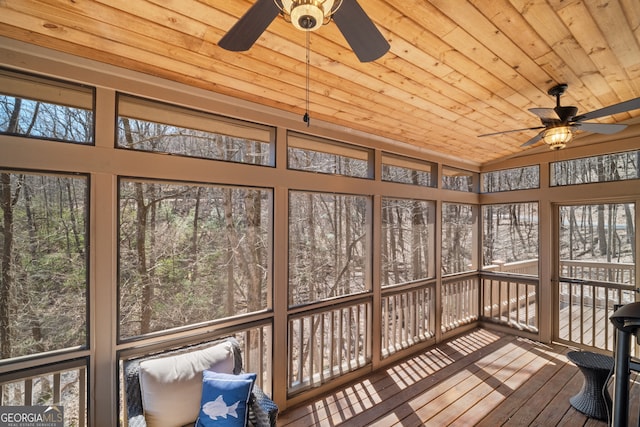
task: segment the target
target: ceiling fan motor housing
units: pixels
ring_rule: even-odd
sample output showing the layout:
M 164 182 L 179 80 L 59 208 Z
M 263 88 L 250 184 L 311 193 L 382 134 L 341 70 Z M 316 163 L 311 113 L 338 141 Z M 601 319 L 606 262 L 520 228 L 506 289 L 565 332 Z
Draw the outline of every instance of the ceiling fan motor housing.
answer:
M 289 13 L 293 25 L 298 29 L 304 31 L 314 31 L 323 25 L 332 12 L 334 0 L 282 0 L 283 7 L 284 11 Z

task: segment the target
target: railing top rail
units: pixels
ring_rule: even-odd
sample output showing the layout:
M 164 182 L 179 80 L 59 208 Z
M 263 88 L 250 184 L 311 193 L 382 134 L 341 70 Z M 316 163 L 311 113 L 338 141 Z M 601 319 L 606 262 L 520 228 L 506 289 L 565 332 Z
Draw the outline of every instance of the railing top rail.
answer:
M 627 284 L 621 283 L 596 280 L 581 279 L 561 277 L 556 282 L 563 283 L 576 284 L 584 286 L 595 286 L 602 287 L 610 289 L 627 290 L 633 290 L 635 285 L 631 284 Z
M 235 323 L 217 327 L 209 325 L 203 328 L 191 330 L 188 334 L 176 336 L 169 336 L 165 334 L 133 341 L 128 341 L 120 345 L 117 351 L 118 359 L 127 359 L 134 358 L 157 352 L 161 352 L 190 345 L 211 341 L 227 337 L 253 329 L 271 325 L 270 318 L 266 318 L 256 318 L 256 320 L 242 324 Z
M 592 267 L 596 266 L 601 267 L 615 268 L 626 269 L 631 269 L 635 268 L 635 263 L 614 263 L 598 261 L 582 260 L 560 260 L 560 264 L 563 265 L 585 266 Z
M 483 267 L 484 269 L 493 268 L 505 267 L 514 266 L 520 266 L 535 265 L 538 263 L 538 259 L 536 257 L 535 259 L 519 260 L 520 261 L 505 262 L 497 260 L 494 260 L 492 264 L 487 266 Z
M 2 374 L 2 381 L 0 381 L 0 385 L 6 384 L 17 381 L 24 381 L 30 379 L 36 378 L 43 375 L 48 375 L 58 373 L 63 373 L 63 372 L 75 369 L 86 369 L 88 362 L 86 358 L 82 357 L 81 358 L 73 359 L 58 363 L 52 364 L 48 364 L 32 368 L 20 369 L 10 372 Z
M 294 307 L 289 310 L 289 318 L 293 319 L 307 316 L 312 314 L 321 313 L 341 308 L 354 306 L 365 303 L 370 303 L 372 300 L 372 295 L 370 291 L 366 293 L 363 293 L 322 301 L 316 304 L 306 304 L 303 306 Z
M 441 279 L 442 284 L 447 284 L 465 280 L 473 277 L 478 278 L 479 276 L 479 272 L 477 271 L 470 271 L 472 272 L 467 272 L 453 275 L 443 276 L 442 281 Z
M 435 279 L 427 281 L 419 282 L 414 282 L 409 284 L 393 286 L 394 287 L 386 287 L 382 289 L 382 296 L 391 296 L 396 294 L 405 293 L 412 290 L 428 288 L 434 288 L 436 284 Z
M 503 272 L 481 272 L 480 277 L 483 279 L 490 279 L 501 280 L 507 282 L 538 285 L 540 280 L 537 276 L 527 275 L 522 275 L 517 273 Z

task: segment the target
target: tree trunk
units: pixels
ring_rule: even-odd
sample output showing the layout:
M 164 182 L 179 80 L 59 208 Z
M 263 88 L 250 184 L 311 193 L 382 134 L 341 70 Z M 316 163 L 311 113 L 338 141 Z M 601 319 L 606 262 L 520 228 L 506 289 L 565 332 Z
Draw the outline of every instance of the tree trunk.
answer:
M 425 222 L 423 216 L 423 211 L 420 202 L 414 201 L 412 204 L 412 226 L 411 235 L 412 245 L 411 249 L 412 253 L 412 277 L 407 278 L 410 280 L 422 279 L 424 275 L 423 266 L 423 259 L 422 255 L 423 245 L 421 241 L 423 227 Z
M 198 247 L 199 225 L 200 208 L 202 187 L 197 187 L 195 204 L 193 220 L 193 226 L 191 248 L 191 270 L 190 281 L 192 285 L 196 283 L 198 278 Z
M 141 283 L 142 293 L 141 308 L 140 331 L 141 334 L 147 333 L 151 331 L 151 324 L 152 312 L 151 305 L 153 298 L 153 286 L 148 273 L 146 247 L 147 215 L 148 208 L 145 204 L 143 183 L 135 183 L 135 198 L 137 207 L 136 212 L 136 248 L 138 261 L 137 266 L 137 270 Z
M 605 219 L 605 206 L 601 204 L 597 206 L 597 223 L 598 245 L 599 251 L 601 256 L 608 254 L 607 240 Z
M 225 309 L 225 313 L 229 316 L 233 315 L 234 311 L 234 293 L 235 289 L 234 282 L 234 258 L 235 254 L 234 249 L 238 247 L 239 242 L 235 233 L 235 228 L 233 222 L 232 200 L 233 194 L 231 189 L 223 190 L 224 194 L 224 198 L 223 203 L 224 207 L 226 231 L 228 241 L 227 260 L 227 275 Z
M 11 265 L 13 238 L 13 210 L 11 192 L 10 174 L 3 172 L 0 176 L 0 203 L 3 213 L 3 222 L 2 226 L 3 242 L 1 268 L 0 297 L 0 351 L 2 359 L 7 359 L 11 357 L 11 337 L 10 314 L 10 292 L 12 285 Z
M 635 231 L 634 222 L 634 217 L 633 213 L 630 208 L 631 204 L 626 202 L 624 205 L 626 224 L 626 237 L 629 242 L 631 246 L 632 255 L 632 259 L 636 261 Z
M 398 243 L 396 237 L 397 233 L 396 228 L 398 228 L 398 219 L 394 216 L 393 201 L 389 208 L 388 220 L 390 225 L 389 242 L 389 266 L 392 267 L 394 284 L 399 283 L 399 277 L 397 257 L 398 251 Z
M 261 224 L 261 196 L 259 191 L 255 190 L 246 190 L 245 202 L 247 222 L 247 249 L 249 253 L 250 262 L 244 264 L 249 281 L 248 288 L 247 304 L 248 311 L 255 311 L 262 308 L 262 284 L 260 266 L 264 265 L 261 254 L 261 244 L 258 239 L 259 231 Z
M 30 300 L 32 289 L 37 292 L 44 290 L 47 285 L 41 277 L 33 277 L 32 285 L 36 285 L 36 289 L 30 288 L 28 292 L 21 292 L 20 298 L 24 311 L 27 315 L 26 317 L 29 321 L 31 328 L 31 332 L 35 345 L 34 352 L 38 353 L 46 351 L 43 340 L 42 326 L 40 322 L 38 314 L 34 311 L 33 306 Z M 20 177 L 21 186 L 23 190 L 29 240 L 29 255 L 34 263 L 38 262 L 39 255 L 37 251 L 37 229 L 32 210 L 32 196 L 33 190 L 22 174 Z M 49 298 L 49 293 L 41 292 L 41 298 Z M 62 211 L 60 215 L 62 219 Z
M 597 218 L 598 216 L 598 243 L 599 247 L 600 255 L 608 255 L 607 238 L 605 228 L 605 224 L 604 205 L 598 205 Z M 606 179 L 605 169 L 602 157 L 597 157 L 597 166 L 598 181 L 601 182 L 605 181 Z
M 71 230 L 73 235 L 77 253 L 84 254 L 84 247 L 83 247 L 78 229 L 77 220 L 75 214 L 76 209 L 74 209 L 77 205 L 76 200 L 76 196 L 75 191 L 72 191 L 72 185 L 71 181 L 67 179 L 66 184 L 67 195 L 69 202 L 69 206 L 72 208 L 69 211 L 71 226 Z
M 1 230 L 3 239 L 2 244 L 2 258 L 0 266 L 0 353 L 1 359 L 7 359 L 11 357 L 11 325 L 10 321 L 11 301 L 10 296 L 12 285 L 11 265 L 13 244 L 13 210 L 14 200 L 12 200 L 11 183 L 11 175 L 3 172 L 0 176 L 0 206 L 3 212 L 3 221 Z M 17 133 L 22 100 L 16 97 L 14 108 L 10 116 L 7 131 L 10 133 Z M 15 201 L 17 201 L 19 186 L 16 192 Z
M 140 334 L 151 332 L 151 326 L 152 310 L 151 305 L 153 298 L 153 285 L 150 279 L 147 266 L 146 240 L 148 208 L 145 204 L 144 187 L 142 183 L 133 183 L 134 187 L 136 206 L 136 236 L 135 243 L 137 255 L 137 271 L 140 281 L 142 293 L 140 313 Z M 124 136 L 128 146 L 133 148 L 134 142 L 130 122 L 127 118 L 123 118 Z
M 393 228 L 389 216 L 390 207 L 388 206 L 383 206 L 382 213 L 383 232 L 381 234 L 381 257 L 383 265 L 382 266 L 381 287 L 390 285 L 388 279 L 389 275 L 388 268 L 391 263 L 391 253 L 389 249 L 393 231 Z

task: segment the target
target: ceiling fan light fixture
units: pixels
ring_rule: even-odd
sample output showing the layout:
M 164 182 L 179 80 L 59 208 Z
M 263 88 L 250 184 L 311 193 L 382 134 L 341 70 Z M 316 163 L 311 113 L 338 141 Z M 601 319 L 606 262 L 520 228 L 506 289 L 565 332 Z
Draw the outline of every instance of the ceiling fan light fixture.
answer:
M 566 147 L 566 145 L 572 141 L 573 136 L 573 132 L 569 126 L 556 126 L 548 129 L 544 131 L 542 138 L 544 143 L 548 145 L 550 149 L 554 150 L 558 150 Z
M 341 1 L 336 5 L 336 0 L 274 0 L 275 3 L 290 20 L 294 27 L 303 31 L 314 31 L 331 20 L 331 16 L 335 13 L 342 3 Z

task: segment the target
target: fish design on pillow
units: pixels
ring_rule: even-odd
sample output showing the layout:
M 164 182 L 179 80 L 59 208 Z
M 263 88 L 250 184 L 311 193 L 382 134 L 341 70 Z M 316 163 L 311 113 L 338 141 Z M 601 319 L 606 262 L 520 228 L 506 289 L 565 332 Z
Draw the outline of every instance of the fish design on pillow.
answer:
M 236 402 L 230 406 L 227 406 L 223 399 L 222 395 L 219 395 L 214 401 L 210 401 L 205 403 L 202 408 L 202 411 L 215 421 L 219 416 L 226 419 L 228 414 L 238 419 L 237 409 L 239 402 Z

